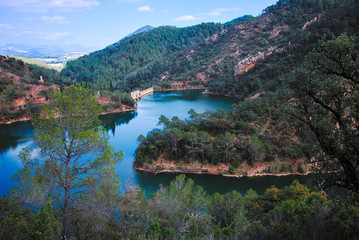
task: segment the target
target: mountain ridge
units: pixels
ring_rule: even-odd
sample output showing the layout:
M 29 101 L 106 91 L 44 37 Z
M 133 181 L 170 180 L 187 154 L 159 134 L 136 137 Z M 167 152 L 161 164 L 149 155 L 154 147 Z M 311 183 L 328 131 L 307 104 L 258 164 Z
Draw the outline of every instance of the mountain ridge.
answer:
M 126 36 L 126 37 L 130 37 L 137 34 L 144 32 L 146 32 L 150 31 L 156 27 L 153 27 L 149 25 L 146 25 L 138 29 L 132 33 Z
M 155 29 L 155 28 L 149 25 L 146 25 L 129 34 L 123 38 L 116 42 L 106 47 L 115 47 L 119 45 L 120 45 L 120 44 L 122 40 L 138 34 L 151 31 L 151 30 Z
M 205 23 L 185 28 L 178 28 L 171 26 L 162 26 L 143 33 L 124 38 L 119 45 L 112 45 L 102 50 L 92 53 L 77 60 L 68 62 L 67 67 L 61 72 L 62 76 L 70 77 L 73 81 L 94 83 L 105 88 L 111 83 L 117 89 L 124 91 L 130 91 L 136 88 L 146 88 L 152 86 L 159 88 L 168 88 L 172 82 L 189 82 L 193 84 L 205 84 L 209 92 L 214 92 L 219 94 L 245 98 L 257 92 L 273 89 L 273 85 L 277 85 L 279 76 L 302 59 L 315 45 L 318 39 L 345 31 L 344 29 L 332 29 L 330 17 L 334 19 L 341 18 L 332 13 L 344 6 L 352 1 L 322 1 L 322 5 L 308 1 L 281 1 L 276 4 L 265 9 L 259 17 L 244 16 L 224 24 Z M 285 67 L 276 66 L 277 70 L 271 71 L 268 65 L 261 64 L 281 56 L 286 56 L 281 61 L 290 61 Z M 315 17 L 319 20 L 311 22 Z

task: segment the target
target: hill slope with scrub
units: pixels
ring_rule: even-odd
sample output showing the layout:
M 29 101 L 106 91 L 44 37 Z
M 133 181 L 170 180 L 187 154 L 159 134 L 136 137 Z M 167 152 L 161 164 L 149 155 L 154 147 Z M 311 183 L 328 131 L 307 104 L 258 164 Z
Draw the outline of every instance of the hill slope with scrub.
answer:
M 300 63 L 308 52 L 313 49 L 316 42 L 323 37 L 329 38 L 342 32 L 353 32 L 358 23 L 355 5 L 354 1 L 335 1 L 331 0 L 319 1 L 296 1 L 280 1 L 264 10 L 262 15 L 257 17 L 245 16 L 224 24 L 206 23 L 190 27 L 182 28 L 167 26 L 160 27 L 122 39 L 119 44 L 114 44 L 102 50 L 90 54 L 73 61 L 68 62 L 66 68 L 62 70 L 61 75 L 80 82 L 94 83 L 105 88 L 112 84 L 116 90 L 126 91 L 153 86 L 160 88 L 169 88 L 173 82 L 181 82 L 185 85 L 193 86 L 202 84 L 208 88 L 208 92 L 218 93 L 243 98 L 268 90 L 272 91 L 280 87 L 280 77 L 294 66 Z

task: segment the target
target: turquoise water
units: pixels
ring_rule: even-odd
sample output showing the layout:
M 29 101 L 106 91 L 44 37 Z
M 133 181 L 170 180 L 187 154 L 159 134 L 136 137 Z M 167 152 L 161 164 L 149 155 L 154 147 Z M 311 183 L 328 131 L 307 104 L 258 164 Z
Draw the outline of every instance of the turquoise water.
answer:
M 157 125 L 159 116 L 164 115 L 170 118 L 174 116 L 184 119 L 188 117 L 188 112 L 192 107 L 196 112 L 201 113 L 207 110 L 216 110 L 220 108 L 227 109 L 231 109 L 231 105 L 239 101 L 236 99 L 213 95 L 203 95 L 200 90 L 191 90 L 187 91 L 157 92 L 138 101 L 137 106 L 138 110 L 130 112 L 118 113 L 101 116 L 101 119 L 110 136 L 110 143 L 114 146 L 116 150 L 122 150 L 124 154 L 122 162 L 116 166 L 117 172 L 120 176 L 123 188 L 127 184 L 140 186 L 148 194 L 157 190 L 160 184 L 166 185 L 178 175 L 168 173 L 156 175 L 138 172 L 133 169 L 132 165 L 134 157 L 133 156 L 138 144 L 137 139 L 140 134 L 146 135 L 148 131 L 160 126 Z M 33 146 L 32 136 L 33 134 L 33 129 L 30 122 L 21 122 L 8 125 L 0 125 L 0 196 L 6 194 L 11 184 L 10 178 L 22 165 L 17 155 L 23 147 Z M 235 189 L 243 194 L 250 188 L 262 193 L 267 188 L 273 185 L 280 187 L 290 184 L 295 178 L 302 182 L 308 181 L 308 177 L 296 176 L 277 177 L 233 178 L 227 178 L 219 176 L 199 175 L 189 175 L 197 184 L 201 185 L 210 193 L 218 192 L 223 193 Z

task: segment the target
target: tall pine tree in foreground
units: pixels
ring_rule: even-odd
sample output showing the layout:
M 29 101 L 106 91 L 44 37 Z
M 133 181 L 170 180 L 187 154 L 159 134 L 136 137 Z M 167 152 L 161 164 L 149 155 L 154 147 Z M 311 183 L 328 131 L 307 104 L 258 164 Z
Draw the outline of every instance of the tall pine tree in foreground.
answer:
M 54 206 L 61 210 L 62 238 L 67 238 L 70 227 L 70 223 L 75 212 L 79 217 L 79 212 L 88 212 L 86 208 L 90 205 L 92 209 L 96 208 L 98 211 L 91 211 L 91 215 L 98 214 L 101 218 L 110 216 L 112 196 L 117 196 L 119 184 L 115 177 L 114 165 L 121 159 L 123 152 L 116 152 L 108 143 L 108 136 L 103 128 L 99 127 L 100 123 L 98 117 L 102 111 L 101 107 L 93 96 L 88 94 L 86 90 L 80 87 L 71 86 L 62 92 L 57 92 L 48 106 L 44 106 L 41 113 L 33 117 L 34 129 L 34 141 L 39 150 L 38 154 L 32 154 L 33 149 L 27 148 L 22 151 L 20 155 L 26 169 L 31 173 L 30 175 L 40 188 L 32 192 L 43 198 L 43 202 L 53 202 Z

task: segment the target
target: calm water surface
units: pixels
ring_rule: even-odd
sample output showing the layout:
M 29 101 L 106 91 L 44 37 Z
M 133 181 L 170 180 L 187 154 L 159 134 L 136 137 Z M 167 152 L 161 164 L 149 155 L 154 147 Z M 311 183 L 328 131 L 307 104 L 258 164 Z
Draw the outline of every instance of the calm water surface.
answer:
M 110 136 L 110 143 L 114 146 L 116 150 L 122 150 L 124 154 L 123 160 L 116 168 L 121 180 L 123 187 L 127 184 L 138 185 L 148 194 L 157 190 L 160 184 L 166 185 L 178 175 L 168 173 L 155 175 L 147 173 L 135 172 L 132 166 L 134 153 L 138 144 L 137 139 L 140 134 L 146 135 L 148 131 L 160 126 L 157 125 L 158 119 L 162 114 L 169 118 L 176 116 L 182 119 L 188 118 L 188 112 L 192 107 L 196 112 L 201 113 L 206 110 L 231 109 L 232 104 L 237 103 L 236 99 L 212 95 L 202 95 L 201 91 L 193 90 L 188 91 L 166 92 L 157 92 L 140 100 L 137 104 L 138 110 L 131 112 L 112 114 L 101 116 L 101 119 Z M 8 125 L 0 125 L 0 196 L 8 193 L 8 189 L 11 185 L 11 177 L 22 165 L 17 155 L 23 147 L 34 147 L 32 139 L 33 133 L 33 129 L 30 122 L 21 122 Z M 233 178 L 227 178 L 219 176 L 197 175 L 188 175 L 198 184 L 202 186 L 211 194 L 215 192 L 223 193 L 235 189 L 244 194 L 250 187 L 259 193 L 263 193 L 265 189 L 273 185 L 280 187 L 290 184 L 293 180 L 297 179 L 304 183 L 308 181 L 308 177 L 297 176 L 277 177 Z

